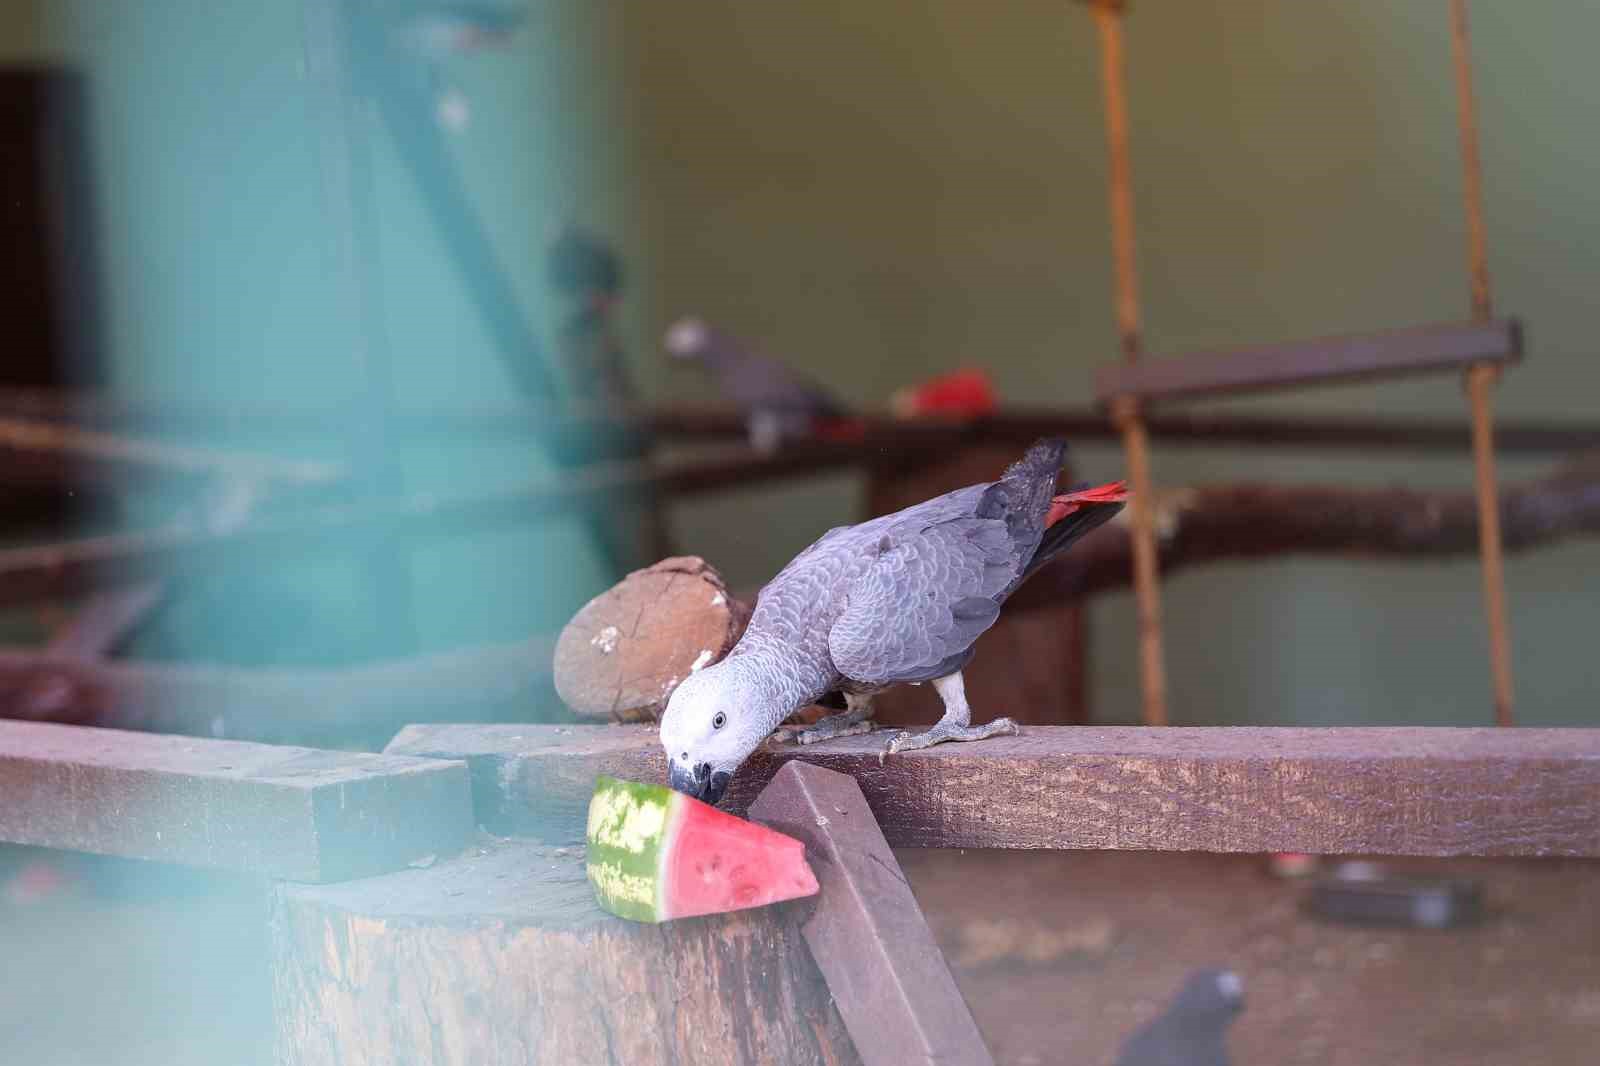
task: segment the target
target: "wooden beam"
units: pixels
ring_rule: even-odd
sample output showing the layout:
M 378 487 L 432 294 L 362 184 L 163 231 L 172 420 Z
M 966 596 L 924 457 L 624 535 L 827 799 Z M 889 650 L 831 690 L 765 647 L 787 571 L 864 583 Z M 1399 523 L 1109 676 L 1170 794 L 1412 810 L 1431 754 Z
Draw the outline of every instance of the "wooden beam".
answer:
M 830 444 L 763 457 L 741 453 L 669 465 L 606 464 L 573 479 L 535 483 L 476 496 L 443 500 L 416 496 L 375 506 L 342 505 L 256 519 L 229 530 L 188 522 L 157 529 L 0 550 L 0 603 L 18 603 L 71 594 L 105 585 L 178 575 L 245 558 L 258 563 L 264 556 L 336 548 L 352 533 L 382 526 L 397 536 L 418 539 L 601 508 L 628 492 L 661 491 L 685 498 L 761 481 L 850 467 L 869 456 L 874 462 L 909 453 L 887 446 L 866 450 L 846 444 Z M 1301 503 L 1316 508 L 1344 500 L 1320 535 L 1307 539 L 1301 550 L 1360 549 L 1332 532 L 1355 524 L 1359 529 L 1381 529 L 1390 522 L 1397 542 L 1411 542 L 1414 550 L 1436 550 L 1418 539 L 1419 532 L 1455 529 L 1458 501 L 1454 495 L 1385 490 L 1229 486 L 1184 493 L 1233 493 L 1262 505 L 1288 499 L 1291 518 Z M 1550 477 L 1511 487 L 1502 494 L 1506 546 L 1513 551 L 1594 526 L 1593 464 L 1579 461 Z M 1475 537 L 1476 521 L 1469 508 L 1462 519 Z M 1171 545 L 1162 544 L 1163 566 Z M 1229 554 L 1218 544 L 1211 554 Z
M 1458 371 L 1477 364 L 1517 362 L 1522 356 L 1520 328 L 1515 319 L 1442 325 L 1234 349 L 1129 363 L 1106 364 L 1095 370 L 1096 397 L 1105 404 L 1122 395 L 1154 402 L 1208 394 L 1227 394 L 1379 376 L 1394 376 L 1449 369 Z
M 326 669 L 250 668 L 197 664 L 94 660 L 66 654 L 0 649 L 0 717 L 268 742 L 296 742 L 371 737 L 382 740 L 407 723 L 424 718 L 455 720 L 514 720 L 549 714 L 558 706 L 549 672 L 555 639 L 538 637 L 523 641 L 475 647 L 409 659 Z
M 1373 559 L 1441 559 L 1477 551 L 1478 505 L 1473 493 L 1327 486 L 1215 485 L 1183 488 L 1157 494 L 1154 502 L 1160 529 L 1159 562 L 1163 573 L 1228 560 L 1315 555 Z M 1519 553 L 1574 538 L 1600 536 L 1600 455 L 1569 464 L 1551 475 L 1508 487 L 1500 495 L 1500 515 L 1505 551 Z M 1005 606 L 1008 611 L 1027 610 L 1127 586 L 1132 550 L 1127 528 L 1119 517 L 1088 536 L 1067 555 L 1022 586 Z
M 449 535 L 512 523 L 607 510 L 621 497 L 658 491 L 685 498 L 750 483 L 762 483 L 857 465 L 865 455 L 858 445 L 827 443 L 759 457 L 743 449 L 705 458 L 661 466 L 644 463 L 601 463 L 564 478 L 554 478 L 469 497 L 445 498 L 419 495 L 369 504 L 340 504 L 253 520 L 235 529 L 222 529 L 196 522 L 177 523 L 158 529 L 112 534 L 73 541 L 0 550 L 0 603 L 15 603 L 70 594 L 103 585 L 172 576 L 210 568 L 232 556 L 257 561 L 270 554 L 351 548 L 361 535 L 381 531 L 388 536 L 412 539 Z M 891 454 L 894 446 L 885 444 L 876 454 Z
M 994 1066 L 993 1058 L 954 979 L 907 880 L 854 779 L 801 761 L 784 766 L 751 805 L 749 818 L 803 842 L 821 889 L 800 929 L 826 981 L 864 1066 L 936 1066 L 941 1063 Z
M 403 436 L 525 440 L 551 437 L 579 450 L 587 439 L 646 434 L 674 441 L 725 441 L 747 437 L 747 422 L 739 413 L 722 408 L 671 406 L 593 413 L 541 409 L 524 403 L 479 407 L 431 408 L 396 412 L 397 429 Z M 1472 444 L 1467 421 L 1431 418 L 1361 418 L 1287 414 L 1244 415 L 1183 411 L 1150 414 L 1146 422 L 1153 440 L 1221 446 L 1269 444 L 1291 447 L 1468 452 Z M 171 402 L 142 401 L 99 394 L 0 389 L 0 415 L 52 420 L 151 433 L 203 437 L 226 433 L 305 439 L 334 438 L 341 412 L 334 408 L 189 407 Z M 905 420 L 867 413 L 860 416 L 869 437 L 895 433 L 929 448 L 951 447 L 965 442 L 1027 444 L 1039 436 L 1060 433 L 1072 439 L 1114 440 L 1118 434 L 1104 411 L 1091 408 L 1008 406 L 1003 412 L 969 421 Z M 1600 422 L 1572 419 L 1508 420 L 1497 421 L 1497 450 L 1539 454 L 1572 452 L 1600 446 Z M 627 441 L 609 446 L 618 454 L 628 450 Z
M 8 481 L 33 481 L 56 484 L 91 483 L 122 487 L 133 481 L 166 480 L 223 479 L 306 488 L 329 486 L 345 477 L 343 467 L 329 463 L 287 460 L 273 457 L 182 446 L 132 438 L 39 420 L 0 416 L 0 467 Z
M 151 581 L 107 590 L 79 607 L 76 612 L 51 638 L 46 649 L 48 654 L 89 659 L 103 658 L 113 653 L 164 599 L 166 590 L 160 582 Z
M 323 882 L 361 877 L 398 869 L 426 856 L 453 852 L 463 846 L 473 827 L 466 769 L 462 763 L 145 734 L 48 724 L 0 721 L 0 841 L 231 870 L 289 880 Z
M 886 738 L 870 734 L 807 746 L 766 743 L 736 776 L 725 806 L 741 813 L 784 763 L 797 757 L 856 777 L 891 846 L 1418 855 L 1533 855 L 1600 856 L 1600 729 L 1037 727 L 1017 736 L 904 752 L 880 761 Z M 402 731 L 386 749 L 389 753 L 466 759 L 472 770 L 478 819 L 490 829 L 564 842 L 580 840 L 595 775 L 664 781 L 665 764 L 653 726 L 415 726 Z

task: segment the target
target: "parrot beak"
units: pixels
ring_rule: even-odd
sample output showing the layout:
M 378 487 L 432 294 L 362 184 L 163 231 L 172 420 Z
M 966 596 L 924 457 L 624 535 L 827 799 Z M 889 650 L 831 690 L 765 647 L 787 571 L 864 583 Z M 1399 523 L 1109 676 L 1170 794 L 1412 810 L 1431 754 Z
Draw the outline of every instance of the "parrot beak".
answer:
M 732 775 L 729 771 L 713 771 L 708 763 L 696 764 L 692 770 L 672 760 L 669 764 L 669 785 L 672 789 L 713 805 L 719 802 L 726 790 Z

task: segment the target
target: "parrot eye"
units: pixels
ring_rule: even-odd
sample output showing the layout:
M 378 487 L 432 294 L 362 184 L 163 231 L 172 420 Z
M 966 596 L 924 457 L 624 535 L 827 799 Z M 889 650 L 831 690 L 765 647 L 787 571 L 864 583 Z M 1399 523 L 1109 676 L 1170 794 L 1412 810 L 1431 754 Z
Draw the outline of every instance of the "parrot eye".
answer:
M 719 712 L 713 717 L 712 724 L 714 729 L 722 729 L 726 722 L 726 717 L 725 713 Z

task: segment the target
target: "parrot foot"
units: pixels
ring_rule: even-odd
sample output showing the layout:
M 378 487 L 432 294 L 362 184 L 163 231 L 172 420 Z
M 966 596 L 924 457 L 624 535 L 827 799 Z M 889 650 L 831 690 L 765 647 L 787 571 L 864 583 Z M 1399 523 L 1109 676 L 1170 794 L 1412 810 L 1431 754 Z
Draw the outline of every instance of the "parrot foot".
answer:
M 777 730 L 772 736 L 781 742 L 793 742 L 803 745 L 869 732 L 876 728 L 870 718 L 872 711 L 869 705 L 857 704 L 846 711 L 823 718 L 811 726 L 801 728 L 787 727 Z
M 1020 730 L 1016 723 L 1008 717 L 1002 717 L 980 726 L 969 726 L 946 720 L 942 720 L 926 732 L 916 734 L 905 731 L 892 738 L 880 756 L 880 762 L 888 755 L 903 751 L 925 748 L 944 742 L 966 742 L 985 739 L 1000 735 L 1017 735 Z

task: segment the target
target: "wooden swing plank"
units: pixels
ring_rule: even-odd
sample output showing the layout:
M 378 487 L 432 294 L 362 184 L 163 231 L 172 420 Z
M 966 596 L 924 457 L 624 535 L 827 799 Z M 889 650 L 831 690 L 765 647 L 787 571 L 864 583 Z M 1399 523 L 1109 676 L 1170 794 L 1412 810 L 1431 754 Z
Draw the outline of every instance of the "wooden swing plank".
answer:
M 1096 396 L 1103 403 L 1122 395 L 1148 401 L 1174 400 L 1194 396 L 1244 392 L 1383 376 L 1397 376 L 1444 370 L 1459 370 L 1475 364 L 1519 362 L 1522 352 L 1520 324 L 1514 319 L 1439 325 L 1189 354 L 1175 357 L 1106 364 L 1095 370 Z

